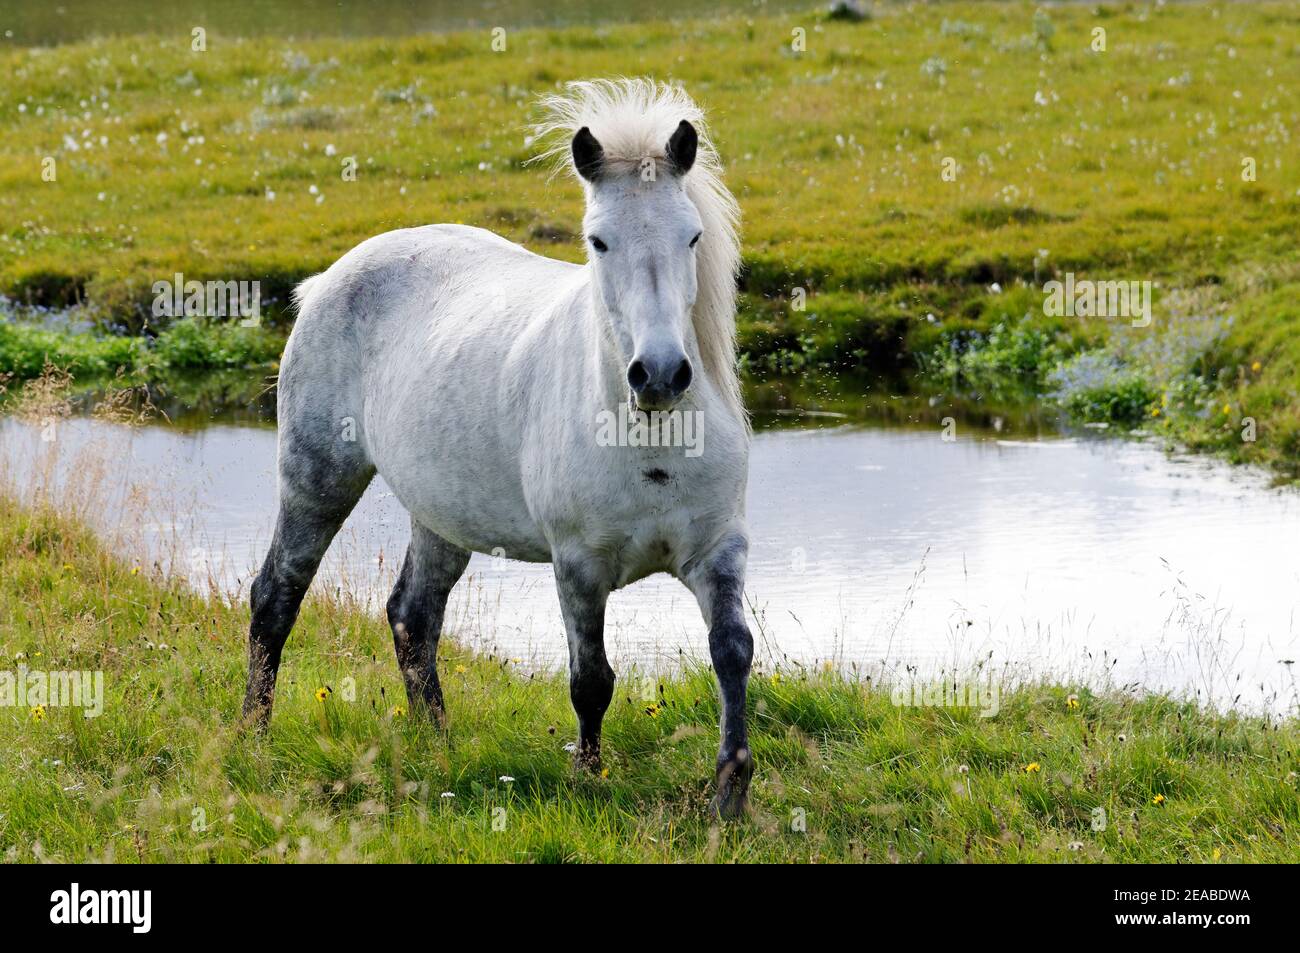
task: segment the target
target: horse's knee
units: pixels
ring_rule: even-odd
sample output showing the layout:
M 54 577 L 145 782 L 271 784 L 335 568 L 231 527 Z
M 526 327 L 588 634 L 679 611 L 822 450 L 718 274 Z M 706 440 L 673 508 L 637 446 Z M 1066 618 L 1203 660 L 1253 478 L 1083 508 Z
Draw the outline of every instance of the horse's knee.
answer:
M 711 657 L 715 671 L 720 680 L 725 680 L 747 677 L 751 669 L 753 654 L 753 638 L 748 628 L 743 621 L 714 625 L 709 631 L 709 643 Z

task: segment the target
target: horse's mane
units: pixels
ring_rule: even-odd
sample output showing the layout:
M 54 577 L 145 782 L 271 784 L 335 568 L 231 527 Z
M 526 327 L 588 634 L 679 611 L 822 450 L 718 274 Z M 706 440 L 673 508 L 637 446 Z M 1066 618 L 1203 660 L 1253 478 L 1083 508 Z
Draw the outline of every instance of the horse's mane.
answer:
M 586 125 L 601 145 L 606 165 L 635 175 L 646 156 L 662 162 L 668 140 L 683 118 L 695 126 L 699 139 L 695 163 L 685 177 L 685 190 L 704 223 L 697 253 L 697 298 L 692 317 L 696 338 L 706 370 L 728 404 L 746 421 L 735 360 L 735 308 L 736 280 L 739 263 L 739 206 L 722 181 L 722 166 L 699 107 L 682 88 L 646 78 L 568 82 L 565 94 L 544 96 L 539 104 L 544 116 L 534 127 L 534 139 L 544 144 L 539 159 L 552 161 L 556 170 L 568 170 L 578 177 L 571 160 L 570 143 L 577 131 Z

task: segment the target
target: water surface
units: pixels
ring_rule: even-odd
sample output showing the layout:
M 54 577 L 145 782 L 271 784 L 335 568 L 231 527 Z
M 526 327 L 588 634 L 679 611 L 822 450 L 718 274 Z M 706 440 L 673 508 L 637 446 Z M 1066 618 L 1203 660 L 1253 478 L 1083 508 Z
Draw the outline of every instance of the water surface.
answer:
M 1004 427 L 1002 433 L 958 425 L 955 440 L 945 440 L 938 425 L 886 426 L 846 423 L 834 416 L 801 416 L 755 434 L 747 505 L 753 536 L 747 592 L 753 628 L 766 666 L 837 664 L 875 678 L 913 667 L 922 673 L 983 670 L 1018 677 L 1059 676 L 1100 684 L 1176 691 L 1223 704 L 1287 711 L 1295 706 L 1296 610 L 1300 600 L 1300 496 L 1271 488 L 1261 476 L 1198 458 L 1171 457 L 1149 444 Z M 42 466 L 67 483 L 96 481 L 94 518 L 108 529 L 138 530 L 153 559 L 173 563 L 193 580 L 242 597 L 268 543 L 275 512 L 275 431 L 267 426 L 126 427 L 78 417 L 58 425 L 57 440 L 43 443 L 39 428 L 7 419 L 0 426 L 3 458 L 19 486 Z M 448 627 L 470 644 L 542 665 L 563 665 L 567 650 L 549 567 L 476 555 L 452 599 Z M 675 580 L 657 575 L 612 596 L 606 637 L 615 663 L 665 671 L 688 657 L 707 658 L 706 631 L 690 594 Z M 409 535 L 408 519 L 381 479 L 375 480 L 325 559 L 322 583 L 382 606 Z

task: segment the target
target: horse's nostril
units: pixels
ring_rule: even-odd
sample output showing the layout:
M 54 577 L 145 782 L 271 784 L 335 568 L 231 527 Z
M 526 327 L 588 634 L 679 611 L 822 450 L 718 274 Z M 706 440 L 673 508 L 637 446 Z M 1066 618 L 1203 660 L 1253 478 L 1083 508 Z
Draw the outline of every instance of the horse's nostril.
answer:
M 675 393 L 680 394 L 685 392 L 691 383 L 693 374 L 691 364 L 687 359 L 683 359 L 675 372 L 671 381 L 671 386 Z
M 649 381 L 649 374 L 644 365 L 640 360 L 634 360 L 629 366 L 627 374 L 628 383 L 634 391 L 639 391 L 643 389 Z

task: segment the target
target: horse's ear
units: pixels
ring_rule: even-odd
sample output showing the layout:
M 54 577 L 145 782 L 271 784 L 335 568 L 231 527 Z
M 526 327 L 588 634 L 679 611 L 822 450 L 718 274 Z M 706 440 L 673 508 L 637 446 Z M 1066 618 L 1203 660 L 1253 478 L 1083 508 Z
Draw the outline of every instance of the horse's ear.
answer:
M 679 176 L 688 172 L 695 162 L 698 143 L 698 134 L 690 122 L 682 120 L 668 142 L 665 152 L 665 156 L 668 167 L 675 174 Z
M 575 167 L 580 175 L 589 182 L 595 182 L 601 173 L 604 157 L 604 151 L 597 139 L 593 136 L 588 127 L 584 126 L 576 133 L 572 142 L 572 153 Z

